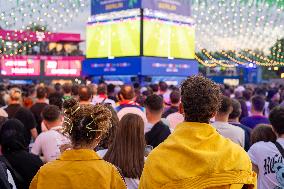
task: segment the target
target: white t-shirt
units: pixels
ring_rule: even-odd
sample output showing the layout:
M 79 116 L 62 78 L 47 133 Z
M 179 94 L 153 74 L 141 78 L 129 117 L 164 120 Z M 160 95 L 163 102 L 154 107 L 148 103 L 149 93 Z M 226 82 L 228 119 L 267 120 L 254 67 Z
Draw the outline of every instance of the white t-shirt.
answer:
M 139 179 L 125 178 L 126 186 L 127 184 L 127 189 L 138 189 L 139 181 Z
M 41 133 L 36 139 L 32 147 L 31 152 L 36 155 L 40 155 L 43 154 L 44 160 L 44 162 L 49 162 L 56 159 L 60 156 L 61 152 L 60 151 L 60 146 L 64 144 L 69 144 L 70 142 L 70 140 L 62 134 L 61 135 L 60 130 L 63 128 L 60 126 L 56 127 L 54 127 L 48 131 Z
M 174 112 L 176 113 L 173 113 L 169 115 L 168 115 L 166 119 L 167 119 L 170 125 L 171 130 L 174 130 L 178 124 L 182 123 L 183 121 L 184 123 L 184 116 L 178 112 Z
M 211 125 L 216 128 L 217 132 L 219 133 L 226 138 L 228 138 L 232 140 L 234 142 L 238 144 L 243 147 L 244 147 L 245 143 L 245 133 L 243 129 L 230 124 L 226 122 L 221 122 L 217 121 L 211 124 Z
M 99 103 L 103 103 L 102 102 L 106 104 L 111 104 L 111 105 L 115 110 L 116 106 L 115 101 L 112 100 L 107 98 L 103 98 L 99 96 L 95 96 L 92 101 L 93 104 L 95 105 Z
M 258 189 L 279 189 L 284 188 L 284 169 L 283 158 L 279 151 L 273 142 L 259 142 L 257 143 L 256 143 L 249 149 L 248 153 L 251 159 L 252 163 L 256 165 L 257 166 L 259 170 L 258 179 Z M 278 139 L 277 141 L 280 143 L 283 148 L 284 146 L 284 139 Z

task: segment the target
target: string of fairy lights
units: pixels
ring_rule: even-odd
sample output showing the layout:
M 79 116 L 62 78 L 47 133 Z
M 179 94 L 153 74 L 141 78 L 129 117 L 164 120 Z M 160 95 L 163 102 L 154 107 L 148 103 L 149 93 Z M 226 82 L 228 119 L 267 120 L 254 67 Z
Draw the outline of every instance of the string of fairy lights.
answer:
M 284 40 L 280 41 L 284 36 L 284 0 L 252 0 L 248 1 L 244 0 L 193 0 L 193 16 L 196 21 L 196 59 L 205 66 L 210 67 L 214 67 L 218 65 L 229 67 L 241 65 L 246 65 L 250 63 L 262 66 L 273 66 L 284 65 Z
M 9 29 L 14 28 L 13 36 L 9 36 L 5 39 L 0 39 L 0 46 L 4 47 L 2 50 L 0 48 L 0 55 L 4 53 L 11 56 L 23 53 L 27 50 L 27 48 L 37 44 L 37 42 L 30 43 L 26 44 L 30 36 L 28 31 L 32 31 L 36 28 L 42 31 L 47 31 L 49 34 L 58 30 L 69 24 L 83 11 L 89 11 L 89 1 L 81 0 L 28 0 L 30 1 L 22 0 L 0 0 L 0 27 L 5 29 Z M 19 41 L 13 44 L 15 46 L 11 49 L 5 48 L 5 44 L 11 37 L 15 37 L 20 33 L 24 37 L 25 41 Z

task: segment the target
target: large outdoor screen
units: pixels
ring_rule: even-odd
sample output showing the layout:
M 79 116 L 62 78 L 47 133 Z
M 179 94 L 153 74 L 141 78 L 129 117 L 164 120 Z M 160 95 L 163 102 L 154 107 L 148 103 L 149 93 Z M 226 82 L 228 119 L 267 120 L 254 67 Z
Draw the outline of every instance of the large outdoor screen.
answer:
M 136 16 L 135 17 L 114 19 L 108 20 L 97 21 L 93 23 L 89 23 L 87 27 L 87 58 L 107 58 L 129 56 L 140 56 L 140 17 Z
M 143 20 L 144 33 L 143 34 L 144 56 L 163 57 L 171 58 L 190 59 L 194 59 L 195 51 L 195 31 L 194 26 L 192 23 L 180 21 L 174 21 L 164 18 L 149 17 L 145 16 Z M 167 15 L 163 16 L 167 18 Z
M 14 58 L 3 58 L 5 59 L 0 59 L 1 67 L 1 75 L 8 76 L 39 76 L 40 74 L 40 59 L 18 58 L 12 59 Z

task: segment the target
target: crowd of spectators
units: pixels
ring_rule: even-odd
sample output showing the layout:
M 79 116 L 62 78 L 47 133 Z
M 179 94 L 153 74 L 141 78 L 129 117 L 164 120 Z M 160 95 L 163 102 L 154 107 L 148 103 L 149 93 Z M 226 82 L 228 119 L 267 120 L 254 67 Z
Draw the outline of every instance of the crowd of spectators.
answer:
M 6 189 L 47 188 L 103 188 L 153 189 L 162 188 L 168 189 L 177 188 L 257 188 L 263 189 L 284 187 L 284 166 L 283 162 L 284 130 L 284 86 L 275 84 L 255 85 L 246 85 L 234 87 L 218 84 L 200 75 L 187 78 L 180 86 L 168 86 L 166 81 L 141 87 L 138 83 L 119 86 L 104 83 L 85 85 L 79 85 L 70 83 L 50 85 L 43 84 L 18 86 L 14 85 L 0 85 L 0 107 L 0 188 Z

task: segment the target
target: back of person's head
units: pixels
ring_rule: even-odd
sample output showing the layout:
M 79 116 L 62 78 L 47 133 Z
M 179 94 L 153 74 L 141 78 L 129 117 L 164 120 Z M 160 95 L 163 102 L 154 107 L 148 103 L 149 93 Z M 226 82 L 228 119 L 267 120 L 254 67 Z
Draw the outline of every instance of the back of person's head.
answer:
M 180 102 L 181 96 L 180 92 L 177 90 L 175 90 L 171 92 L 170 97 L 171 104 L 178 104 Z
M 182 83 L 181 88 L 181 99 L 184 112 L 185 116 L 185 121 L 191 122 L 209 123 L 209 121 L 217 112 L 220 106 L 222 98 L 220 87 L 215 83 L 209 79 L 204 77 L 200 75 L 195 75 L 197 76 L 192 76 L 188 78 Z
M 273 131 L 272 127 L 270 125 L 260 124 L 259 124 L 252 130 L 251 135 L 251 145 L 255 144 L 256 143 L 261 141 L 268 142 L 275 142 L 277 138 L 275 133 Z
M 149 96 L 148 96 L 145 101 L 144 104 L 146 108 L 147 111 L 153 114 L 160 114 L 163 110 L 164 106 L 163 103 L 163 99 L 158 95 L 154 94 Z
M 248 117 L 249 114 L 247 105 L 245 100 L 241 99 L 238 99 L 239 102 L 241 106 L 241 111 L 242 109 L 241 113 L 240 120 L 243 118 Z
M 167 91 L 168 87 L 167 83 L 162 81 L 158 83 L 160 84 L 159 85 L 160 91 L 165 92 Z
M 98 85 L 97 90 L 97 94 L 100 95 L 107 95 L 107 85 L 104 83 L 102 83 Z
M 4 155 L 23 150 L 26 150 L 26 143 L 24 135 L 24 126 L 19 120 L 15 119 L 10 119 L 3 124 L 1 129 L 0 132 L 0 143 L 2 148 L 2 152 Z
M 78 84 L 74 84 L 73 86 L 72 84 L 71 95 L 74 96 L 78 96 L 79 90 L 79 85 Z
M 48 105 L 43 109 L 41 114 L 44 121 L 49 122 L 53 122 L 57 121 L 61 119 L 61 112 L 58 106 L 54 105 Z
M 232 111 L 233 107 L 232 106 L 232 102 L 230 98 L 226 96 L 222 96 L 221 105 L 218 111 L 218 114 L 227 114 L 229 115 Z
M 240 117 L 242 112 L 241 105 L 239 101 L 235 99 L 233 99 L 231 100 L 232 106 L 232 111 L 229 116 L 229 119 L 235 119 Z
M 82 84 L 79 88 L 79 95 L 78 93 L 79 97 L 79 100 L 82 101 L 88 101 L 92 98 L 93 94 L 92 89 L 90 87 L 83 85 Z
M 150 87 L 152 89 L 153 93 L 157 93 L 159 90 L 159 85 L 157 84 L 151 84 Z
M 72 84 L 70 83 L 64 83 L 62 87 L 64 93 L 66 94 L 70 94 L 72 91 Z
M 109 104 L 105 104 L 106 107 L 110 110 L 112 114 L 111 119 L 111 125 L 112 125 L 108 132 L 105 135 L 102 139 L 99 145 L 98 146 L 99 148 L 108 149 L 110 149 L 109 148 L 113 142 L 115 135 L 117 129 L 119 125 L 119 119 L 116 112 L 113 107 Z
M 120 94 L 124 100 L 133 100 L 135 97 L 135 93 L 134 89 L 132 85 L 124 85 L 121 87 Z
M 111 126 L 111 117 L 112 115 L 110 110 L 104 105 L 100 104 L 94 105 L 90 104 L 80 105 L 78 101 L 72 98 L 67 100 L 63 102 L 64 114 L 64 121 L 63 125 L 64 129 L 64 133 L 68 135 L 70 138 L 74 147 L 79 147 L 85 145 L 90 145 L 99 144 L 100 141 L 108 131 Z
M 271 111 L 269 116 L 269 120 L 275 132 L 279 135 L 280 135 L 284 134 L 284 107 L 277 106 L 279 107 L 276 107 Z
M 252 109 L 257 112 L 263 112 L 265 107 L 265 101 L 264 97 L 263 97 L 259 95 L 255 96 L 253 96 L 251 100 L 252 104 Z
M 18 88 L 11 88 L 9 91 L 9 95 L 11 100 L 14 101 L 21 101 L 22 99 L 22 91 Z
M 246 101 L 250 101 L 252 96 L 252 94 L 251 90 L 246 89 L 248 90 L 243 91 L 243 96 Z
M 39 86 L 36 91 L 36 95 L 38 99 L 42 99 L 46 98 L 47 94 L 47 91 L 45 87 Z
M 62 97 L 63 99 L 63 94 L 59 92 L 53 92 L 55 93 L 51 93 L 48 98 L 49 99 L 49 103 L 50 105 L 54 105 L 58 106 L 59 109 L 62 109 L 63 102 Z
M 144 165 L 144 161 L 145 143 L 146 145 L 144 134 L 144 123 L 141 117 L 135 114 L 125 114 L 120 121 L 113 143 L 104 158 L 107 161 L 111 163 L 120 168 L 124 177 L 131 178 L 140 178 Z
M 56 83 L 54 86 L 54 88 L 56 91 L 57 92 L 63 92 L 61 91 L 62 89 L 62 85 L 60 83 Z
M 107 93 L 110 94 L 114 93 L 115 91 L 115 86 L 116 85 L 111 84 L 107 85 Z

